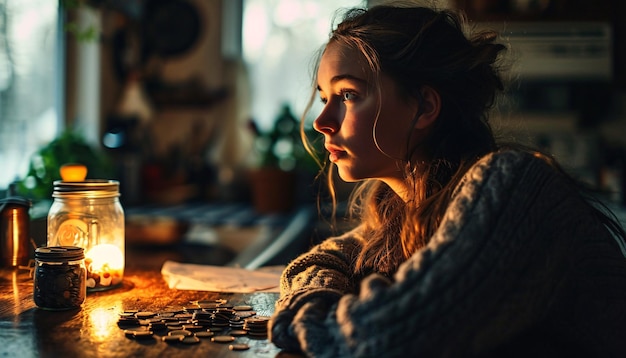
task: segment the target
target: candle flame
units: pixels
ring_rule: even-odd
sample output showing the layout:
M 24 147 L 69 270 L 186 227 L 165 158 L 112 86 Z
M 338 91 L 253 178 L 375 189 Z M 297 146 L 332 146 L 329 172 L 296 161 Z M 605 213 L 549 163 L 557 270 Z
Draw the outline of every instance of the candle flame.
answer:
M 120 270 L 124 268 L 124 257 L 120 249 L 114 245 L 110 244 L 100 244 L 102 245 L 97 245 L 88 250 L 85 256 L 91 263 L 91 272 L 101 272 L 108 269 L 115 270 Z

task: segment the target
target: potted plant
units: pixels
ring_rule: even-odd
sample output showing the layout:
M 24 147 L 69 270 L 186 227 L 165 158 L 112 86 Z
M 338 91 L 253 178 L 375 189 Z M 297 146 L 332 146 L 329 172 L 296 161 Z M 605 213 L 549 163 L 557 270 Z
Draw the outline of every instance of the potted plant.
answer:
M 310 174 L 315 172 L 315 163 L 303 146 L 300 133 L 300 123 L 292 113 L 289 105 L 285 104 L 270 131 L 265 133 L 258 132 L 255 144 L 255 158 L 253 167 L 249 172 L 249 177 L 253 203 L 256 210 L 261 213 L 278 213 L 291 211 L 302 192 L 299 185 L 303 176 L 310 178 L 309 184 L 313 178 Z
M 112 165 L 106 156 L 89 145 L 81 135 L 69 130 L 62 133 L 56 138 L 41 148 L 30 157 L 28 171 L 25 177 L 17 183 L 18 192 L 22 195 L 36 201 L 46 200 L 50 199 L 53 191 L 53 181 L 61 179 L 60 173 L 60 169 L 62 165 L 70 163 L 79 163 L 85 165 L 88 169 L 88 176 L 94 178 L 110 178 L 112 173 Z

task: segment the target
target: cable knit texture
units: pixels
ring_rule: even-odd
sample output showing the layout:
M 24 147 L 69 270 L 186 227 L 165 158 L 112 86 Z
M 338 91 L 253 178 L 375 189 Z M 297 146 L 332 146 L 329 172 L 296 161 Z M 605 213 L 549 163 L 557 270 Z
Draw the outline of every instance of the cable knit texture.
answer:
M 454 357 L 481 356 L 508 357 L 547 356 L 626 357 L 626 260 L 620 252 L 614 237 L 595 218 L 567 181 L 541 160 L 529 154 L 515 151 L 506 151 L 485 156 L 467 173 L 460 184 L 440 226 L 428 245 L 401 265 L 393 281 L 376 274 L 360 279 L 353 276 L 353 263 L 363 241 L 358 228 L 342 236 L 326 240 L 288 265 L 281 280 L 281 295 L 270 323 L 270 338 L 277 346 L 314 357 Z

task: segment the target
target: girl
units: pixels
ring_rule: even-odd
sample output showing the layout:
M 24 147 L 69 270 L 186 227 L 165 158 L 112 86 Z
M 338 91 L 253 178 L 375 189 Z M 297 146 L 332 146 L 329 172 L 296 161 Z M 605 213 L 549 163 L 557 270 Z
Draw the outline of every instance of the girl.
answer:
M 487 121 L 487 113 L 503 84 L 498 70 L 499 58 L 505 47 L 495 42 L 495 34 L 487 32 L 465 37 L 460 17 L 447 10 L 437 11 L 428 8 L 380 6 L 349 11 L 331 35 L 317 66 L 316 87 L 324 107 L 313 126 L 324 137 L 328 158 L 344 181 L 360 183 L 350 203 L 360 217 L 360 224 L 350 232 L 326 240 L 290 263 L 282 275 L 280 298 L 270 324 L 270 340 L 283 349 L 320 357 L 467 356 L 626 356 L 626 261 L 623 243 L 626 235 L 615 219 L 597 208 L 551 159 L 537 152 L 498 146 Z

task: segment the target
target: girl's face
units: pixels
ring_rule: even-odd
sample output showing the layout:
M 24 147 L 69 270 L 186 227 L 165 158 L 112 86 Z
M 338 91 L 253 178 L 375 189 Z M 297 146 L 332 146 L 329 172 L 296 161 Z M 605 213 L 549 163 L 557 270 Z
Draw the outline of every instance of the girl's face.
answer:
M 394 187 L 393 183 L 401 183 L 403 178 L 400 162 L 405 159 L 408 136 L 413 130 L 412 125 L 413 119 L 417 113 L 417 104 L 402 98 L 394 82 L 388 76 L 382 75 L 380 92 L 375 87 L 361 53 L 333 42 L 328 45 L 320 61 L 317 77 L 319 94 L 324 106 L 322 111 L 314 122 L 314 128 L 324 135 L 326 148 L 330 154 L 328 159 L 337 165 L 339 174 L 342 179 L 349 182 L 372 178 L 380 179 Z

